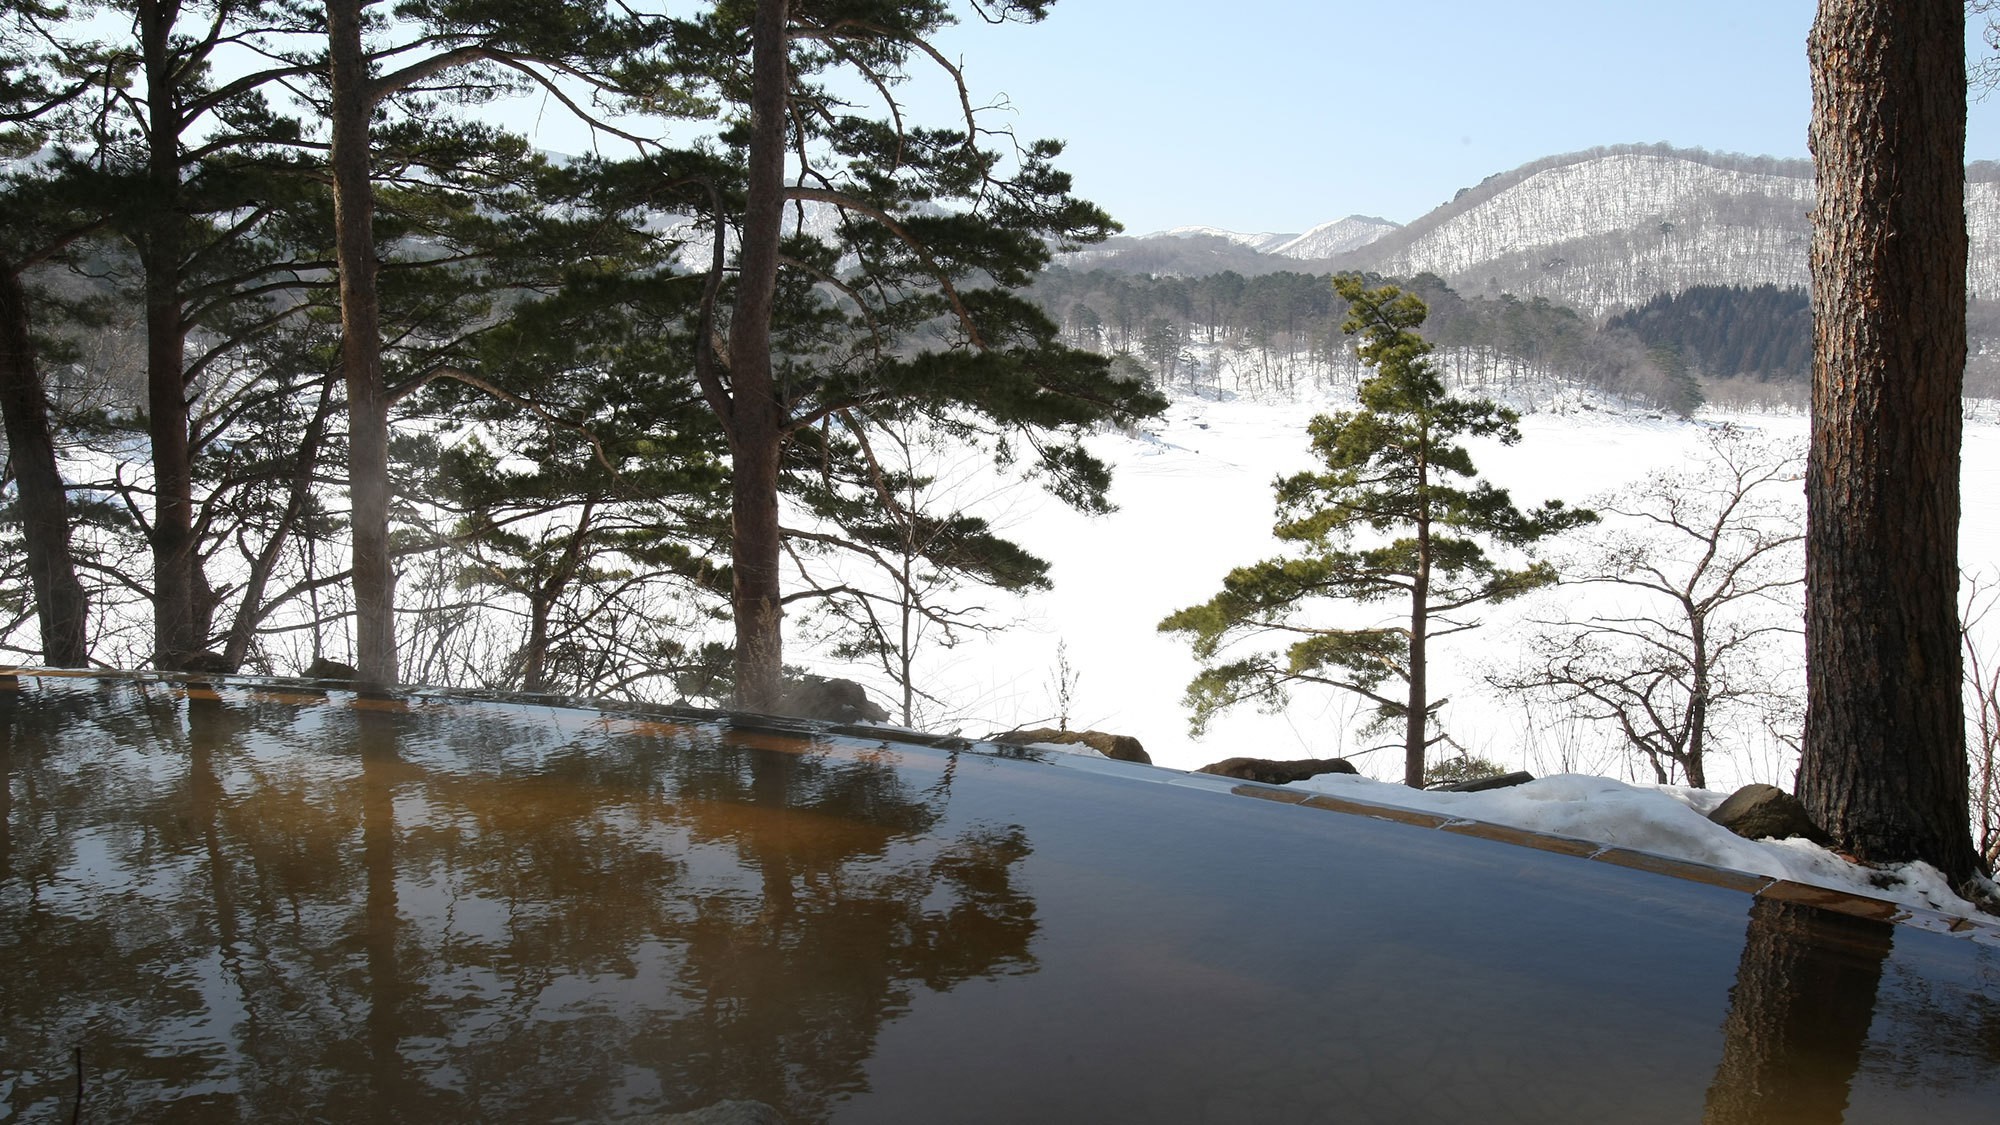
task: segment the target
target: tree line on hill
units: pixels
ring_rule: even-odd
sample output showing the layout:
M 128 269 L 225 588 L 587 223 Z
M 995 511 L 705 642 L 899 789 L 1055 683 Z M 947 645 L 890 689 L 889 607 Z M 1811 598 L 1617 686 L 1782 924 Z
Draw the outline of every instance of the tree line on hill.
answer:
M 1617 314 L 1606 320 L 1606 330 L 1628 330 L 1649 346 L 1672 351 L 1693 374 L 1710 379 L 1744 378 L 1760 382 L 1804 382 L 1811 376 L 1813 339 L 1810 303 L 1805 290 L 1767 285 L 1751 286 L 1696 286 L 1674 294 L 1662 294 L 1638 308 Z
M 1165 384 L 1218 383 L 1226 352 L 1247 361 L 1228 364 L 1235 389 L 1284 389 L 1301 379 L 1356 378 L 1358 371 L 1351 345 L 1340 329 L 1349 307 L 1334 291 L 1333 277 L 1285 271 L 1249 276 L 1227 271 L 1202 277 L 1152 276 L 1051 267 L 1028 292 L 1059 323 L 1068 341 L 1076 346 L 1139 356 Z M 1669 344 L 1650 342 L 1628 329 L 1596 325 L 1572 310 L 1541 298 L 1465 297 L 1434 275 L 1422 274 L 1405 284 L 1430 309 L 1425 334 L 1438 346 L 1451 377 L 1485 389 L 1532 383 L 1579 383 L 1637 403 L 1686 414 L 1701 404 L 1701 388 Z
M 1702 285 L 1664 294 L 1598 322 L 1541 297 L 1465 296 L 1431 273 L 1401 283 L 1431 309 L 1425 332 L 1443 351 L 1439 359 L 1454 378 L 1485 390 L 1512 385 L 1574 383 L 1657 408 L 1687 413 L 1711 397 L 1798 399 L 1811 375 L 1814 330 L 1806 291 L 1772 285 Z M 1332 276 L 1283 271 L 1247 275 L 1228 270 L 1198 276 L 1156 275 L 1054 266 L 1039 277 L 1028 293 L 1058 323 L 1073 346 L 1133 355 L 1166 384 L 1223 384 L 1238 390 L 1284 389 L 1301 379 L 1357 378 L 1351 347 L 1337 329 L 1347 310 L 1331 287 Z M 1971 301 L 1969 305 L 1966 393 L 1980 397 L 2000 396 L 2000 301 Z M 1221 363 L 1223 353 L 1243 360 Z

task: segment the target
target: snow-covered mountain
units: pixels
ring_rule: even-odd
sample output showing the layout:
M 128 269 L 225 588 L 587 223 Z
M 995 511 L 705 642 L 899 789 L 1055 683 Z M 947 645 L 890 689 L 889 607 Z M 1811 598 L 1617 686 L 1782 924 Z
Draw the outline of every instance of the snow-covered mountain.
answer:
M 1194 225 L 1183 226 L 1139 236 L 1141 239 L 1214 237 L 1260 252 L 1271 252 L 1299 237 L 1293 234 L 1268 232 L 1252 233 L 1236 232 L 1210 226 Z
M 1301 262 L 1323 264 L 1334 256 L 1360 248 L 1399 228 L 1385 219 L 1354 215 L 1316 226 L 1303 234 L 1268 232 L 1244 233 L 1207 225 L 1189 225 L 1135 235 L 1115 237 L 1100 245 L 1059 256 L 1060 264 L 1075 269 L 1201 277 L 1229 270 L 1249 275 L 1301 269 Z
M 1302 260 L 1321 260 L 1363 248 L 1400 229 L 1398 224 L 1371 216 L 1351 215 L 1316 227 L 1269 249 L 1272 254 Z
M 1805 286 L 1808 281 L 1809 213 L 1815 195 L 1810 162 L 1728 156 L 1650 146 L 1598 150 L 1536 162 L 1484 182 L 1438 210 L 1349 256 L 1342 264 L 1398 277 L 1433 272 L 1467 292 L 1504 291 L 1539 296 L 1597 314 L 1702 284 Z M 1969 286 L 1975 298 L 2000 298 L 2000 166 L 1977 164 L 1968 169 L 1966 204 L 1971 247 Z
M 1391 236 L 1349 256 L 1345 264 L 1398 277 L 1431 272 L 1464 289 L 1543 297 L 1597 314 L 1699 284 L 1805 285 L 1813 179 L 1809 162 L 1716 156 L 1661 148 L 1599 150 L 1536 162 L 1491 178 Z
M 1136 240 L 1215 238 L 1262 253 L 1300 260 L 1322 260 L 1362 248 L 1399 228 L 1398 224 L 1371 216 L 1352 215 L 1321 224 L 1302 234 L 1262 232 L 1242 233 L 1204 225 L 1182 226 L 1136 236 Z
M 1110 241 L 1069 263 L 1078 267 L 1194 276 L 1230 268 L 1246 274 L 1301 268 L 1373 271 L 1394 278 L 1432 272 L 1465 294 L 1537 296 L 1598 315 L 1697 285 L 1807 285 L 1813 174 L 1809 161 L 1721 154 L 1639 144 L 1554 156 L 1494 175 L 1406 226 L 1354 215 L 1284 240 L 1199 226 Z M 1974 298 L 2000 300 L 2000 165 L 1984 162 L 1968 167 L 1967 210 L 1971 249 L 1969 285 Z

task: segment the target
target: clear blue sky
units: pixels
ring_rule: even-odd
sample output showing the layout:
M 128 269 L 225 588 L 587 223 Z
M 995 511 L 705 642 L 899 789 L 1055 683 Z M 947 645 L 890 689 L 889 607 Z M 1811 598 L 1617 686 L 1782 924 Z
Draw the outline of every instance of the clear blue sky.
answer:
M 1605 144 L 1666 141 L 1682 147 L 1803 158 L 1810 99 L 1804 44 L 1816 5 L 1810 0 L 1077 0 L 1060 0 L 1041 25 L 991 27 L 969 20 L 944 46 L 963 62 L 976 93 L 1007 95 L 1019 134 L 1064 138 L 1079 193 L 1105 206 L 1134 233 L 1197 222 L 1242 231 L 1298 231 L 1354 212 L 1407 222 L 1487 176 L 1540 157 Z M 1973 103 L 1969 118 L 1968 159 L 2000 159 L 2000 94 Z

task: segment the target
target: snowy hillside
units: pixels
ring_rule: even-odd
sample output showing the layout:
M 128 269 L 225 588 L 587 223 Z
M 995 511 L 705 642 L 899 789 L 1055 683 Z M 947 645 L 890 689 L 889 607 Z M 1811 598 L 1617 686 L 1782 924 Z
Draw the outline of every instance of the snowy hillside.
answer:
M 1269 252 L 1300 237 L 1292 234 L 1267 232 L 1253 233 L 1241 233 L 1209 226 L 1193 225 L 1183 226 L 1139 236 L 1143 239 L 1166 238 L 1185 238 L 1201 236 L 1214 237 L 1260 252 Z
M 1270 248 L 1269 252 L 1280 256 L 1309 261 L 1325 259 L 1362 248 L 1399 229 L 1398 224 L 1374 217 L 1352 215 L 1315 227 L 1303 234 Z
M 1810 164 L 1657 149 L 1604 151 L 1542 161 L 1497 177 L 1341 263 L 1403 278 L 1430 271 L 1470 293 L 1492 289 L 1539 296 L 1597 314 L 1700 284 L 1805 286 L 1813 185 Z M 2000 187 L 1982 169 L 1966 188 L 1971 257 L 1969 284 L 1973 297 L 2000 298 Z
M 1296 400 L 1229 395 L 1181 398 L 1148 433 L 1099 435 L 1092 448 L 1115 464 L 1114 514 L 1093 520 L 1035 492 L 1011 492 L 995 521 L 1053 563 L 1054 590 L 1010 606 L 1020 626 L 933 653 L 930 690 L 955 704 L 959 713 L 931 715 L 925 725 L 978 733 L 1044 723 L 1057 715 L 1051 680 L 1060 641 L 1079 676 L 1069 725 L 1136 735 L 1157 763 L 1186 769 L 1236 755 L 1289 758 L 1357 755 L 1363 771 L 1384 778 L 1400 776 L 1400 752 L 1366 753 L 1376 741 L 1356 733 L 1360 714 L 1352 697 L 1301 693 L 1283 715 L 1265 715 L 1246 705 L 1222 717 L 1199 739 L 1189 735 L 1181 695 L 1198 667 L 1183 640 L 1156 631 L 1163 616 L 1215 594 L 1227 570 L 1279 552 L 1271 533 L 1273 480 L 1309 466 L 1305 425 L 1315 413 L 1352 403 L 1337 391 Z M 1701 423 L 1573 408 L 1571 412 L 1529 414 L 1520 446 L 1477 449 L 1479 467 L 1526 503 L 1557 497 L 1577 502 L 1659 466 L 1686 461 L 1698 445 Z M 1540 773 L 1604 769 L 1620 776 L 1638 777 L 1619 761 L 1608 732 L 1587 747 L 1552 748 L 1517 706 L 1480 682 L 1479 667 L 1504 653 L 1511 626 L 1496 612 L 1485 629 L 1448 642 L 1433 675 L 1437 694 L 1451 697 L 1445 724 L 1461 744 L 1499 763 Z M 1773 747 L 1745 745 L 1744 780 L 1775 780 L 1788 770 Z M 1783 415 L 1742 420 L 1785 439 L 1804 435 L 1804 418 Z M 1990 447 L 2000 462 L 2000 439 Z
M 1431 272 L 1467 295 L 1542 297 L 1596 316 L 1699 285 L 1805 287 L 1813 172 L 1809 162 L 1710 154 L 1655 145 L 1619 147 L 1552 157 L 1492 176 L 1406 226 L 1363 216 L 1348 216 L 1299 235 L 1243 234 L 1201 225 L 1113 241 L 1062 259 L 1067 266 L 1195 277 L 1228 269 L 1248 275 L 1302 267 L 1365 270 L 1403 279 Z M 1968 283 L 1974 298 L 2000 299 L 2000 170 L 1983 163 L 1970 169 L 1966 201 L 1971 250 Z M 1209 238 L 1223 240 L 1226 256 L 1207 249 Z
M 1504 275 L 1514 291 L 1544 296 L 1597 314 L 1695 284 L 1805 284 L 1811 178 L 1723 169 L 1679 156 L 1619 154 L 1544 169 L 1471 206 L 1430 218 L 1392 253 L 1371 253 L 1370 267 L 1396 277 L 1430 271 L 1450 281 Z

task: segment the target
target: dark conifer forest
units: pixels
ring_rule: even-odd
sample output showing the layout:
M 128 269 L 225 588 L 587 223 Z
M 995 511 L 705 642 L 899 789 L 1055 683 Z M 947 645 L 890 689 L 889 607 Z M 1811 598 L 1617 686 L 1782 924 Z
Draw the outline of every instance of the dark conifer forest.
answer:
M 1606 331 L 1629 331 L 1650 348 L 1662 349 L 1676 354 L 1691 373 L 1708 378 L 1746 378 L 1761 381 L 1801 382 L 1810 377 L 1812 366 L 1812 317 L 1806 292 L 1762 285 L 1748 288 L 1737 286 L 1698 286 L 1673 294 L 1661 294 L 1641 307 L 1608 318 Z

